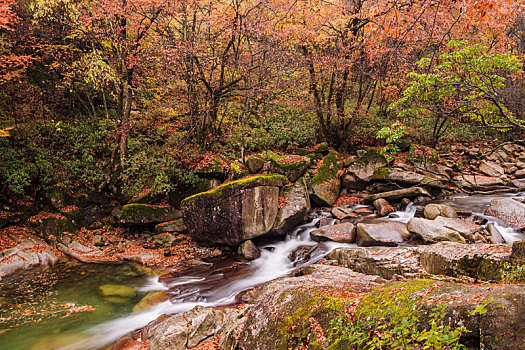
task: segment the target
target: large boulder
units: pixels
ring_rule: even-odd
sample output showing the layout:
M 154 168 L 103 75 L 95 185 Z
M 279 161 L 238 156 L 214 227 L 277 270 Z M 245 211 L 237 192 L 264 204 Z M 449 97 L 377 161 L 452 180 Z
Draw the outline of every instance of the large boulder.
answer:
M 134 203 L 132 204 L 128 204 L 123 207 L 120 213 L 119 222 L 124 225 L 146 225 L 157 224 L 163 222 L 172 221 L 181 218 L 181 214 L 174 207 Z
M 285 156 L 281 156 L 275 157 L 271 159 L 271 171 L 275 173 L 281 174 L 286 176 L 290 182 L 294 182 L 304 175 L 310 164 L 310 160 L 306 157 L 295 155 L 287 155 Z
M 376 168 L 373 175 L 373 180 L 378 181 L 384 181 L 393 182 L 404 185 L 415 185 L 442 188 L 446 186 L 443 183 L 443 179 L 441 176 L 431 175 L 425 175 L 410 171 L 400 169 L 390 168 Z
M 421 218 L 412 218 L 407 225 L 408 230 L 419 238 L 425 243 L 434 243 L 442 241 L 449 241 L 463 243 L 467 242 L 459 232 L 446 227 L 442 224 L 434 220 L 430 220 Z
M 279 196 L 280 188 L 287 184 L 287 178 L 281 175 L 270 174 L 247 178 L 224 184 L 212 190 L 186 198 L 181 203 L 182 214 L 189 233 L 195 240 L 205 243 L 235 245 L 252 238 L 264 235 L 272 230 L 276 220 L 279 207 Z
M 355 232 L 355 226 L 351 223 L 342 223 L 321 228 L 322 229 L 315 230 L 310 233 L 310 237 L 315 241 L 319 242 L 326 241 L 331 241 L 341 243 L 354 243 L 356 239 Z
M 485 214 L 496 217 L 503 220 L 508 224 L 517 229 L 521 229 L 525 228 L 525 204 L 519 202 L 510 198 L 501 198 L 499 199 L 493 199 L 490 204 L 490 206 L 486 209 Z
M 368 151 L 361 157 L 347 168 L 347 172 L 353 174 L 360 180 L 367 182 L 371 181 L 373 177 L 375 169 L 385 167 L 388 163 L 385 157 L 376 150 L 373 149 Z
M 315 175 L 312 179 L 311 188 L 311 198 L 314 203 L 319 206 L 330 206 L 334 205 L 339 195 L 341 184 L 338 173 L 342 170 L 343 163 L 343 159 L 341 155 L 334 151 L 332 151 L 322 159 Z
M 407 225 L 405 223 L 397 222 L 383 222 L 379 223 L 367 224 L 361 223 L 357 224 L 357 235 L 356 239 L 358 245 L 366 247 L 371 246 L 395 246 L 409 239 L 411 234 L 407 229 Z
M 245 165 L 250 173 L 254 174 L 257 173 L 262 170 L 265 163 L 265 158 L 259 154 L 258 154 L 250 156 L 246 160 Z
M 285 234 L 302 221 L 311 208 L 310 200 L 307 187 L 304 178 L 300 178 L 297 182 L 284 186 L 281 190 L 279 204 L 279 210 L 276 217 L 273 229 L 273 233 L 279 235 Z

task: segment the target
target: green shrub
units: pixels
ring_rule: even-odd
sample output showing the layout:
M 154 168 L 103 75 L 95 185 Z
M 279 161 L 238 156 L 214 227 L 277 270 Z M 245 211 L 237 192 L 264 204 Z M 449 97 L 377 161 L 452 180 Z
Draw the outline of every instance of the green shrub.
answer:
M 401 144 L 402 140 L 409 132 L 409 128 L 404 125 L 398 121 L 397 121 L 388 127 L 384 127 L 377 132 L 376 138 L 381 139 L 385 139 L 386 145 L 379 151 L 388 158 L 393 158 L 394 154 L 400 151 L 399 145 Z

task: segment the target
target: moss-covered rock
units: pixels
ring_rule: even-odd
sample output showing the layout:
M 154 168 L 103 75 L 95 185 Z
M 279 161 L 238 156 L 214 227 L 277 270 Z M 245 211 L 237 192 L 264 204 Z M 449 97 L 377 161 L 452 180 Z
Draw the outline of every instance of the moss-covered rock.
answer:
M 158 224 L 155 227 L 155 231 L 158 233 L 183 233 L 187 231 L 187 229 L 182 219 L 178 219 L 176 220 L 170 221 Z
M 211 243 L 235 245 L 247 240 L 266 234 L 272 230 L 277 214 L 279 202 L 279 190 L 288 182 L 285 176 L 273 174 L 269 174 L 242 179 L 224 184 L 212 190 L 189 197 L 182 201 L 181 205 L 184 221 L 191 236 L 195 239 L 204 243 Z
M 313 202 L 319 206 L 332 206 L 338 198 L 341 186 L 341 182 L 339 178 L 340 174 L 339 173 L 342 169 L 343 163 L 343 159 L 341 155 L 335 151 L 331 151 L 328 155 L 324 157 L 319 166 L 315 175 L 312 179 L 311 188 L 311 198 Z
M 271 166 L 270 170 L 273 172 L 284 175 L 287 177 L 290 182 L 294 182 L 298 180 L 305 172 L 308 168 L 310 164 L 310 159 L 301 156 L 295 155 L 286 155 L 282 156 L 276 157 L 271 160 Z
M 257 154 L 251 156 L 247 158 L 245 164 L 248 170 L 251 174 L 253 174 L 257 173 L 262 170 L 266 160 L 265 160 L 263 156 Z
M 381 168 L 385 167 L 388 163 L 385 157 L 378 151 L 374 149 L 370 149 L 362 156 L 356 161 L 351 164 L 347 169 L 347 173 L 352 174 L 362 181 L 367 182 L 371 181 L 373 177 L 375 169 Z
M 144 225 L 155 224 L 175 220 L 181 218 L 181 214 L 173 207 L 169 206 L 164 206 L 133 203 L 135 204 L 128 204 L 122 207 L 120 214 L 119 223 L 126 225 Z
M 285 234 L 301 222 L 304 218 L 306 214 L 310 211 L 311 207 L 308 191 L 304 178 L 300 178 L 296 183 L 287 185 L 281 189 L 280 196 L 279 209 L 272 232 L 273 234 L 280 235 Z

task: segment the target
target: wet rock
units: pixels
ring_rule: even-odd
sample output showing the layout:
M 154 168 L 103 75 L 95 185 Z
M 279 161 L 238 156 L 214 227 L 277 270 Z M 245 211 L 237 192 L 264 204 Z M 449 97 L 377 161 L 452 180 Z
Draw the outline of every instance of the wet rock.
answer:
M 487 229 L 490 234 L 490 239 L 491 243 L 496 244 L 504 244 L 507 242 L 506 241 L 497 228 L 494 224 L 489 224 L 488 226 L 487 224 Z
M 187 231 L 187 229 L 182 219 L 177 219 L 179 220 L 175 220 L 162 223 L 155 226 L 155 231 L 158 233 L 183 233 Z
M 94 246 L 89 244 L 85 244 L 78 241 L 69 236 L 64 236 L 57 242 L 57 246 L 58 250 L 71 257 L 82 262 L 87 263 L 113 263 L 114 259 L 110 256 L 104 254 L 101 250 Z
M 103 285 L 98 288 L 101 295 L 107 297 L 111 296 L 125 298 L 132 298 L 136 296 L 136 292 L 135 289 L 129 286 L 112 284 L 106 284 L 108 285 Z
M 265 163 L 265 159 L 260 155 L 253 155 L 246 159 L 246 160 L 245 164 L 249 172 L 252 174 L 258 173 L 261 169 L 262 170 Z
M 38 266 L 53 266 L 58 260 L 58 258 L 49 245 L 48 245 L 39 239 L 27 233 L 25 233 L 23 238 L 13 238 L 19 243 L 15 247 L 4 250 L 0 252 L 0 278 L 14 273 L 23 270 Z
M 302 222 L 306 215 L 311 209 L 310 200 L 307 187 L 303 177 L 298 180 L 298 181 L 292 184 L 285 186 L 281 189 L 279 203 L 279 208 L 272 232 L 272 234 L 282 235 L 288 232 L 297 225 Z
M 447 205 L 443 204 L 429 204 L 425 206 L 424 211 L 424 215 L 426 219 L 433 220 L 439 216 L 451 218 L 455 218 L 459 217 L 455 210 L 451 207 Z
M 410 199 L 406 198 L 403 198 L 401 201 L 401 206 L 402 210 L 406 210 L 406 209 L 409 205 L 411 203 Z
M 394 207 L 386 200 L 382 198 L 381 198 L 374 201 L 373 204 L 377 212 L 377 216 L 379 217 L 383 217 L 395 211 Z
M 316 222 L 315 227 L 319 228 L 320 227 L 324 227 L 330 225 L 331 225 L 334 223 L 334 219 L 327 217 L 323 217 L 325 218 L 321 218 Z
M 434 220 L 430 220 L 421 218 L 412 218 L 407 225 L 408 230 L 425 243 L 434 243 L 442 241 L 450 241 L 454 242 L 465 243 L 465 240 L 457 231 L 447 228 L 442 224 Z
M 331 210 L 331 214 L 338 219 L 341 220 L 348 218 L 353 218 L 357 216 L 351 209 L 347 208 L 337 207 L 333 207 Z
M 362 246 L 366 247 L 371 246 L 395 246 L 400 243 L 409 239 L 411 234 L 408 232 L 406 224 L 399 222 L 381 222 L 383 223 L 365 224 L 361 223 L 357 224 L 357 235 L 356 239 L 358 246 Z
M 230 308 L 216 309 L 210 307 L 196 306 L 195 308 L 182 314 L 164 315 L 154 321 L 143 329 L 144 340 L 148 345 L 150 350 L 165 350 L 193 348 L 203 341 L 214 336 L 223 330 L 228 330 L 230 325 L 238 316 L 239 311 Z
M 519 202 L 510 198 L 503 198 L 499 199 L 493 199 L 490 204 L 490 206 L 486 209 L 485 214 L 496 217 L 504 221 L 516 229 L 521 229 L 525 228 L 525 204 Z
M 422 187 L 411 187 L 397 190 L 380 193 L 368 196 L 364 200 L 365 203 L 372 203 L 376 200 L 381 198 L 385 199 L 389 201 L 398 199 L 406 197 L 408 198 L 412 197 L 423 196 L 431 197 L 430 193 Z
M 288 258 L 292 261 L 294 266 L 295 266 L 301 263 L 305 263 L 309 261 L 314 255 L 324 248 L 321 244 L 317 244 L 313 246 L 305 246 L 307 245 L 300 246 L 289 254 Z
M 483 237 L 488 237 L 489 233 L 483 227 L 472 222 L 467 221 L 457 218 L 451 218 L 439 216 L 433 221 L 440 224 L 444 227 L 453 230 L 457 232 L 464 238 L 468 241 L 473 242 L 477 241 L 475 237 L 476 234 L 479 234 Z
M 343 223 L 325 227 L 311 232 L 310 236 L 313 240 L 317 242 L 328 241 L 332 241 L 340 243 L 354 243 L 356 238 L 355 233 L 355 226 L 351 223 Z
M 314 203 L 319 206 L 332 206 L 336 201 L 340 192 L 341 182 L 337 175 L 342 168 L 343 162 L 341 155 L 334 151 L 332 151 L 320 161 L 320 165 L 315 176 L 312 178 L 311 189 L 311 198 Z
M 262 255 L 260 251 L 251 240 L 247 240 L 240 245 L 238 249 L 238 254 L 242 256 L 246 259 L 249 260 L 253 260 L 258 258 Z
M 525 169 L 519 169 L 521 170 L 517 170 L 514 175 L 516 176 L 516 178 L 522 179 L 520 178 L 525 178 Z
M 182 215 L 173 207 L 134 203 L 123 206 L 120 213 L 119 222 L 124 225 L 144 225 L 155 224 L 180 219 Z
M 360 216 L 366 216 L 374 214 L 372 207 L 368 206 L 362 206 L 357 208 L 356 208 L 352 211 L 356 214 Z
M 186 198 L 181 204 L 184 221 L 192 238 L 198 241 L 206 243 L 236 245 L 246 240 L 266 234 L 272 230 L 276 220 L 279 207 L 279 190 L 288 182 L 285 176 L 272 174 L 247 178 L 224 184 L 210 191 L 202 193 Z
M 496 177 L 500 176 L 504 174 L 504 168 L 497 164 L 493 162 L 487 161 L 481 161 L 480 165 L 479 166 L 479 171 L 484 174 L 491 177 Z

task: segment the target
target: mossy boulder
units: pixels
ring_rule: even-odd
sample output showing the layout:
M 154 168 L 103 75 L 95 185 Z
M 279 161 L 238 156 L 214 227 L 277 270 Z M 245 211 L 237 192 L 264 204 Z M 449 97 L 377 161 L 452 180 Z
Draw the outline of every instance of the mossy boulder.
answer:
M 367 182 L 371 181 L 373 177 L 375 168 L 376 169 L 385 167 L 388 163 L 385 157 L 378 151 L 374 149 L 370 149 L 362 156 L 358 160 L 354 162 L 347 168 L 347 172 L 356 176 L 359 180 Z
M 190 187 L 181 187 L 174 191 L 169 193 L 169 198 L 170 202 L 175 208 L 180 209 L 181 203 L 182 200 L 188 197 L 199 193 L 208 191 L 221 185 L 221 180 L 215 178 L 213 179 L 202 179 L 198 180 L 195 184 Z
M 330 206 L 334 205 L 339 195 L 341 186 L 341 182 L 339 178 L 343 165 L 343 159 L 341 155 L 334 151 L 332 151 L 322 159 L 315 175 L 313 176 L 311 186 L 311 198 L 314 203 L 319 206 Z
M 266 234 L 271 231 L 275 223 L 279 206 L 279 196 L 280 188 L 287 184 L 288 180 L 283 175 L 269 174 L 242 179 L 224 184 L 212 190 L 191 196 L 185 199 L 181 203 L 182 214 L 190 235 L 195 239 L 203 243 L 235 245 L 247 240 Z
M 310 211 L 311 207 L 308 191 L 304 178 L 300 178 L 297 182 L 284 186 L 281 190 L 279 204 L 279 209 L 273 229 L 273 234 L 281 235 L 286 233 L 292 229 L 303 220 L 306 214 Z
M 407 163 L 415 164 L 419 164 L 423 163 L 424 164 L 429 163 L 434 164 L 438 162 L 439 158 L 437 150 L 433 148 L 421 145 L 415 144 L 411 144 L 407 157 Z
M 271 171 L 275 173 L 281 174 L 286 176 L 290 182 L 294 182 L 298 180 L 305 172 L 308 168 L 310 164 L 310 159 L 301 156 L 295 155 L 288 155 L 276 157 L 271 160 Z
M 174 207 L 134 203 L 123 206 L 120 213 L 119 222 L 124 225 L 148 225 L 175 220 L 181 218 L 181 214 Z
M 30 223 L 31 225 L 40 236 L 47 240 L 48 237 L 53 236 L 59 238 L 65 233 L 75 233 L 79 230 L 73 223 L 72 221 L 61 215 L 56 215 L 50 217 L 39 219 Z
M 245 164 L 248 170 L 251 174 L 253 174 L 257 173 L 262 170 L 266 161 L 263 156 L 259 155 L 261 154 L 257 154 L 251 156 L 247 158 Z

